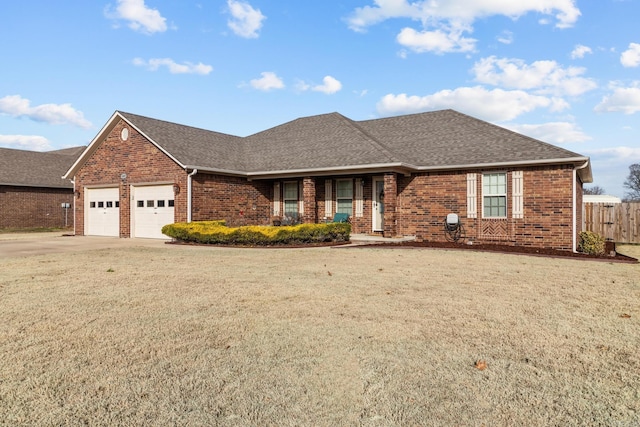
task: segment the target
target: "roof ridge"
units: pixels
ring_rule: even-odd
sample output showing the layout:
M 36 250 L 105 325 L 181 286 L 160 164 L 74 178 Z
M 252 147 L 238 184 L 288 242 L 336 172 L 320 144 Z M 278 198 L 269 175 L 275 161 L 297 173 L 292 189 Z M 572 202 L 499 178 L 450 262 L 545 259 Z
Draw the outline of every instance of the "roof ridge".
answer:
M 123 117 L 129 119 L 129 117 L 139 118 L 148 120 L 152 120 L 158 122 L 162 122 L 170 125 L 182 127 L 216 134 L 228 136 L 241 139 L 246 138 L 240 136 L 222 132 L 212 130 L 201 127 L 193 126 L 179 123 L 172 121 L 165 120 L 137 114 L 116 110 L 116 113 L 118 113 Z
M 366 136 L 372 145 L 381 150 L 388 156 L 390 160 L 396 162 L 400 161 L 396 154 L 391 151 L 387 146 L 372 135 L 361 126 L 358 122 L 351 119 L 339 113 L 335 113 L 365 136 Z

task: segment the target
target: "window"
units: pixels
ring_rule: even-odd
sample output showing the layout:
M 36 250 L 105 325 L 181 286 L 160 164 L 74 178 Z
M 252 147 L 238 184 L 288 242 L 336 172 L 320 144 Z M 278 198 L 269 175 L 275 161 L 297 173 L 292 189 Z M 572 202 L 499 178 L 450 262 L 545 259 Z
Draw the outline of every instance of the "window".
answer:
M 290 216 L 297 215 L 298 211 L 298 182 L 284 182 L 284 207 L 285 215 Z
M 104 203 L 103 201 L 99 201 L 98 204 L 98 208 L 104 208 Z
M 157 203 L 157 207 L 162 208 L 160 207 L 165 207 L 165 200 L 158 200 Z
M 115 207 L 118 208 L 119 208 L 119 201 L 115 201 Z
M 507 191 L 506 180 L 506 173 L 490 173 L 488 174 L 483 174 L 482 180 L 483 182 L 483 216 L 486 218 L 506 218 L 506 195 Z
M 94 208 L 96 207 L 96 203 L 95 201 L 91 201 L 90 204 L 90 208 Z
M 154 207 L 154 205 L 155 201 L 153 200 L 147 200 L 146 205 L 148 207 Z
M 143 208 L 144 206 L 144 201 L 142 200 L 138 200 L 137 203 L 137 207 L 139 208 Z
M 336 196 L 337 206 L 336 213 L 345 213 L 351 216 L 353 212 L 353 181 L 350 179 L 346 180 L 337 180 L 336 184 L 337 188 Z
M 168 200 L 168 207 L 174 207 L 174 200 Z
M 107 201 L 106 203 L 106 207 L 108 208 L 112 208 L 113 206 L 113 202 L 111 201 Z

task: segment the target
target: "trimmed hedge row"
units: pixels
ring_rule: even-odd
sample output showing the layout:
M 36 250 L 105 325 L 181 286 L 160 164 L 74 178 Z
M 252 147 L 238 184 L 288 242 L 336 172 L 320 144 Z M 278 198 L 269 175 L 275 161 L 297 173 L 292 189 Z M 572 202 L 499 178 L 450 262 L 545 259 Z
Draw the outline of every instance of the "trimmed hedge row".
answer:
M 186 242 L 193 242 L 207 244 L 258 246 L 301 244 L 310 244 L 330 242 L 346 242 L 350 240 L 351 225 L 347 223 L 305 224 L 290 226 L 255 226 L 227 227 L 224 221 L 200 221 L 198 222 L 169 224 L 162 227 L 162 233 L 174 239 Z

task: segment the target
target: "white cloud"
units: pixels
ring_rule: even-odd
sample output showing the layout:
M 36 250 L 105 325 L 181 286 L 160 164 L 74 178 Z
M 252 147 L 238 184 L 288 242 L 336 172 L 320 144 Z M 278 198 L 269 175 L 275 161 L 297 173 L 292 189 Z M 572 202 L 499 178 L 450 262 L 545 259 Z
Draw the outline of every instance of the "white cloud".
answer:
M 640 44 L 636 43 L 630 43 L 628 49 L 621 54 L 620 60 L 621 64 L 625 67 L 636 67 L 640 65 Z
M 613 86 L 613 94 L 606 96 L 604 96 L 602 100 L 593 110 L 597 112 L 621 112 L 628 115 L 640 111 L 640 81 L 634 83 L 631 87 L 617 87 L 615 83 Z
M 520 115 L 534 110 L 538 108 L 546 108 L 554 112 L 562 111 L 570 106 L 563 99 L 532 95 L 521 90 L 507 91 L 500 89 L 488 90 L 480 86 L 475 87 L 463 87 L 452 90 L 444 90 L 427 96 L 409 96 L 405 94 L 389 94 L 383 97 L 377 104 L 377 110 L 382 115 L 403 114 L 442 109 L 455 109 L 492 122 L 499 122 L 512 120 Z
M 501 43 L 509 45 L 513 42 L 513 34 L 511 31 L 505 30 L 497 38 L 497 40 Z
M 327 94 L 334 94 L 342 89 L 342 83 L 333 77 L 328 75 L 323 78 L 323 84 L 317 85 L 312 85 L 300 80 L 296 84 L 296 90 L 300 92 L 310 90 L 320 92 Z
M 259 9 L 255 9 L 248 3 L 235 0 L 228 0 L 227 3 L 232 19 L 228 20 L 228 26 L 238 36 L 246 38 L 258 38 L 258 32 L 261 28 L 266 17 L 261 12 Z
M 0 135 L 0 146 L 16 149 L 35 151 L 46 151 L 52 149 L 50 142 L 45 137 L 33 135 Z
M 592 50 L 590 47 L 582 45 L 576 45 L 574 49 L 571 53 L 571 58 L 574 59 L 579 59 L 583 58 L 587 54 L 592 54 Z
M 107 17 L 115 19 L 122 19 L 129 22 L 128 26 L 135 31 L 150 34 L 157 32 L 163 32 L 167 30 L 166 20 L 157 9 L 153 9 L 146 6 L 144 0 L 117 0 L 117 4 L 115 12 L 111 12 L 109 6 L 105 12 Z
M 412 28 L 407 27 L 402 29 L 396 39 L 399 44 L 414 51 L 419 53 L 428 52 L 433 52 L 439 54 L 451 52 L 472 52 L 475 48 L 476 40 L 471 38 L 463 37 L 462 32 L 470 30 L 467 28 L 452 28 L 444 27 L 431 31 L 417 31 Z
M 15 117 L 25 117 L 38 122 L 43 122 L 51 124 L 68 124 L 83 128 L 89 128 L 93 125 L 83 117 L 83 113 L 75 109 L 69 104 L 43 104 L 32 107 L 30 104 L 30 100 L 23 98 L 19 95 L 11 95 L 0 99 L 0 113 L 9 115 Z
M 553 94 L 557 96 L 565 95 L 576 96 L 596 88 L 597 84 L 591 79 L 582 77 L 586 70 L 580 67 L 572 67 L 564 68 L 554 61 L 538 61 L 528 64 L 519 59 L 498 58 L 493 56 L 479 60 L 474 64 L 473 71 L 475 75 L 475 80 L 481 83 L 513 89 L 533 90 L 538 94 Z
M 262 72 L 261 75 L 262 77 L 258 79 L 254 79 L 250 81 L 250 85 L 254 88 L 263 91 L 269 91 L 275 89 L 281 89 L 285 87 L 282 79 L 272 72 Z
M 194 74 L 207 75 L 211 73 L 213 69 L 212 66 L 201 63 L 195 64 L 188 62 L 181 64 L 179 64 L 169 58 L 153 58 L 146 61 L 140 58 L 134 58 L 132 62 L 135 65 L 145 67 L 152 71 L 157 71 L 160 67 L 165 66 L 171 74 Z
M 640 161 L 640 147 L 635 147 L 619 146 L 617 147 L 610 147 L 598 149 L 585 150 L 585 154 L 611 158 L 615 160 L 620 161 L 627 165 L 636 161 Z
M 554 144 L 558 144 L 582 142 L 593 139 L 583 132 L 576 124 L 567 122 L 550 122 L 541 124 L 506 124 L 503 126 L 522 134 L 530 136 L 539 140 Z
M 311 90 L 321 92 L 327 94 L 333 94 L 341 90 L 342 86 L 341 82 L 333 77 L 328 75 L 323 78 L 323 85 L 317 85 L 312 87 Z
M 367 27 L 392 18 L 404 18 L 421 21 L 425 27 L 437 22 L 459 22 L 469 24 L 480 18 L 496 15 L 508 16 L 514 19 L 529 13 L 536 13 L 546 15 L 554 15 L 557 21 L 556 27 L 561 28 L 571 27 L 577 20 L 581 13 L 573 0 L 450 0 L 444 1 L 420 0 L 410 3 L 406 0 L 374 0 L 373 6 L 357 7 L 347 19 L 347 23 L 352 30 L 359 31 L 364 31 Z

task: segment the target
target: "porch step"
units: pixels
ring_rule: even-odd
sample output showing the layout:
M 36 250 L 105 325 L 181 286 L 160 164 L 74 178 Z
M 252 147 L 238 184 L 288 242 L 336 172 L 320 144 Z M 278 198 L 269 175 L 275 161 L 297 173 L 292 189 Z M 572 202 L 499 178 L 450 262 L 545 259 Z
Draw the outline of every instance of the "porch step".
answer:
M 416 237 L 414 236 L 388 237 L 383 237 L 378 235 L 358 234 L 351 234 L 350 238 L 351 244 L 364 244 L 387 243 L 398 243 L 402 242 L 415 241 Z

